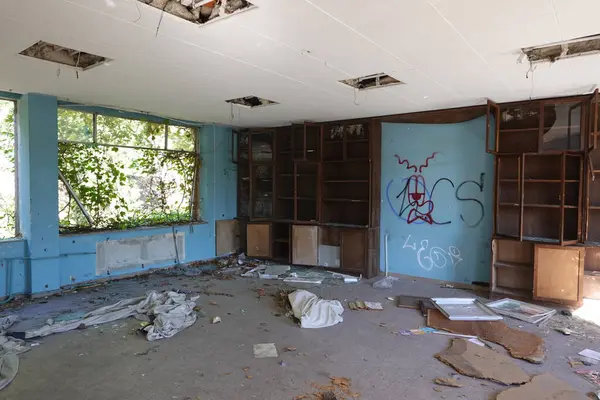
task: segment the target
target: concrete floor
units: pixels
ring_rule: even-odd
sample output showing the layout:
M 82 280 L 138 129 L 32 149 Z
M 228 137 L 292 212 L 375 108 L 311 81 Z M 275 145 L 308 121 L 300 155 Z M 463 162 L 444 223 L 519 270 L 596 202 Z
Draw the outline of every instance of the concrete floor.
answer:
M 440 335 L 400 336 L 397 331 L 424 326 L 424 318 L 414 310 L 398 308 L 385 297 L 401 294 L 438 297 L 471 296 L 471 292 L 441 288 L 433 282 L 401 278 L 390 290 L 375 290 L 367 283 L 313 287 L 308 289 L 327 299 L 382 301 L 385 311 L 344 311 L 344 323 L 333 327 L 313 330 L 300 328 L 285 316 L 276 316 L 280 311 L 271 295 L 281 286 L 278 282 L 244 278 L 226 281 L 202 277 L 169 277 L 152 275 L 141 279 L 111 283 L 103 288 L 89 289 L 24 305 L 8 311 L 18 313 L 23 320 L 13 330 L 25 329 L 43 324 L 46 318 L 77 310 L 90 310 L 129 297 L 138 296 L 151 289 L 207 290 L 231 293 L 234 297 L 202 295 L 197 302 L 208 315 L 173 338 L 152 342 L 133 332 L 140 324 L 133 319 L 42 338 L 39 346 L 22 355 L 20 369 L 14 381 L 0 393 L 1 399 L 125 399 L 164 400 L 175 399 L 208 400 L 241 399 L 282 400 L 313 392 L 312 383 L 326 384 L 330 375 L 352 378 L 353 390 L 362 393 L 362 399 L 491 399 L 505 387 L 492 382 L 461 376 L 462 388 L 442 388 L 441 393 L 434 390 L 433 378 L 449 375 L 454 370 L 432 357 L 448 345 L 449 338 Z M 587 347 L 598 350 L 597 329 L 588 327 L 586 336 L 565 336 L 549 328 L 542 329 L 515 320 L 505 320 L 509 325 L 536 332 L 546 339 L 547 359 L 541 366 L 518 360 L 514 361 L 531 375 L 550 372 L 584 393 L 591 392 L 594 386 L 571 371 L 566 358 Z M 278 358 L 254 359 L 252 344 L 274 342 L 280 354 Z M 265 288 L 267 296 L 257 299 L 256 288 Z M 224 322 L 212 325 L 210 318 L 219 315 Z M 159 346 L 143 356 L 133 354 Z M 298 351 L 284 352 L 285 347 L 296 347 Z M 218 305 L 209 305 L 209 301 L 216 301 Z

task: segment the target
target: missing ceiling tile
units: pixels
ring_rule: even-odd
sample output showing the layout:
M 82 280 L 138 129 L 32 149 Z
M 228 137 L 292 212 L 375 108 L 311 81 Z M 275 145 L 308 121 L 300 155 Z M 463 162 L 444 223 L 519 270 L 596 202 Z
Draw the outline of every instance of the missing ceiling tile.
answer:
M 29 57 L 73 67 L 81 71 L 83 71 L 99 65 L 110 60 L 108 58 L 77 50 L 57 45 L 42 41 L 38 41 L 38 42 L 19 53 L 20 54 Z
M 227 103 L 235 104 L 235 105 L 253 108 L 266 106 L 278 104 L 277 102 L 271 100 L 260 98 L 256 96 L 248 96 L 244 97 L 226 100 Z
M 352 79 L 340 80 L 341 83 L 348 85 L 356 89 L 360 90 L 364 90 L 383 87 L 387 87 L 397 85 L 404 84 L 404 83 L 384 73 L 380 73 L 376 74 L 370 75 Z
M 561 59 L 571 58 L 580 56 L 598 54 L 600 53 L 600 35 L 593 35 L 574 39 L 568 41 L 539 46 L 524 48 L 522 50 L 523 54 L 527 56 L 528 61 L 532 63 L 549 62 L 553 63 Z
M 137 0 L 141 2 L 188 21 L 201 25 L 218 19 L 220 20 L 224 18 L 255 7 L 253 4 L 246 0 Z

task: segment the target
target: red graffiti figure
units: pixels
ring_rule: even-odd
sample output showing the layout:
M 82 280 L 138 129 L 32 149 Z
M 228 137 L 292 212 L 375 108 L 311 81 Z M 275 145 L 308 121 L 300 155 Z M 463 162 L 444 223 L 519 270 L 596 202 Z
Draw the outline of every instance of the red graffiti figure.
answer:
M 402 159 L 397 155 L 394 156 L 398 159 L 399 164 L 406 164 L 406 169 L 412 169 L 416 172 L 409 177 L 406 183 L 405 189 L 402 194 L 406 195 L 408 199 L 408 204 L 402 206 L 401 214 L 409 208 L 408 216 L 406 220 L 408 224 L 420 220 L 430 225 L 434 223 L 432 215 L 434 208 L 434 204 L 431 200 L 427 199 L 426 186 L 425 178 L 421 175 L 422 169 L 428 167 L 429 160 L 433 159 L 437 153 L 435 151 L 432 155 L 426 158 L 425 163 L 419 166 L 413 165 L 407 160 Z

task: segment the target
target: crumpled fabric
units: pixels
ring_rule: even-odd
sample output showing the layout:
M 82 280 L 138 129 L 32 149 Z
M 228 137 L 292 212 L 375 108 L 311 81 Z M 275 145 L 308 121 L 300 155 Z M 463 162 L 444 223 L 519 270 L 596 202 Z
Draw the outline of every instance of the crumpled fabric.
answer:
M 26 331 L 25 338 L 43 337 L 51 334 L 65 332 L 77 329 L 80 325 L 91 326 L 107 323 L 142 314 L 155 317 L 154 324 L 146 327 L 147 339 L 151 341 L 171 337 L 180 331 L 194 324 L 197 318 L 194 311 L 196 296 L 186 301 L 186 295 L 172 291 L 160 293 L 153 291 L 149 291 L 146 296 L 122 300 L 114 304 L 97 309 L 86 314 L 83 318 L 45 325 L 39 328 Z
M 28 351 L 28 347 L 24 346 L 24 341 L 10 337 L 7 337 L 5 331 L 17 321 L 18 317 L 15 315 L 10 315 L 5 317 L 0 318 L 0 390 L 1 390 L 10 384 L 17 374 L 19 366 L 19 359 L 18 354 Z
M 291 304 L 294 316 L 300 320 L 302 328 L 321 328 L 335 325 L 343 321 L 342 314 L 344 309 L 341 303 L 336 300 L 326 300 L 320 299 L 314 294 L 304 290 L 297 290 L 287 295 Z

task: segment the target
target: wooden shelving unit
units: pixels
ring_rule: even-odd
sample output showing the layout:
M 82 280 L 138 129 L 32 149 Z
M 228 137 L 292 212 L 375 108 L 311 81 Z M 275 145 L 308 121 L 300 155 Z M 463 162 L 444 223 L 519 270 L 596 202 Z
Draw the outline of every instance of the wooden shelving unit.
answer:
M 273 136 L 266 137 L 260 136 L 266 130 L 255 130 L 250 139 L 260 138 L 264 144 L 272 138 L 273 157 L 250 161 L 250 170 L 259 166 L 266 167 L 272 166 L 273 191 L 271 196 L 273 204 L 271 216 L 264 219 L 270 222 L 270 233 L 269 246 L 272 258 L 282 262 L 297 262 L 339 269 L 369 277 L 377 274 L 379 266 L 378 224 L 379 220 L 379 168 L 373 173 L 372 159 L 377 157 L 379 166 L 380 142 L 380 124 L 370 121 L 366 123 L 315 124 L 308 123 L 276 128 Z M 264 179 L 267 185 L 269 177 L 254 175 L 250 178 L 253 196 L 250 196 L 256 203 L 267 190 L 260 183 Z M 264 233 L 262 212 L 250 215 L 250 226 L 256 221 L 259 231 Z M 268 148 L 262 143 L 260 149 Z M 373 206 L 377 210 L 375 217 Z M 268 247 L 263 245 L 259 249 Z

